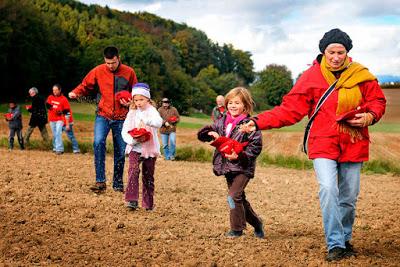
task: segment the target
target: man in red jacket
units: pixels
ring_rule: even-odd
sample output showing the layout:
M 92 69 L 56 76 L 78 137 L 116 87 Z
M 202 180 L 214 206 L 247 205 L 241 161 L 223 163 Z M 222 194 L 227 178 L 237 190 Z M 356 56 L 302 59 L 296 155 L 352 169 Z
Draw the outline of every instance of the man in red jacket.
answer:
M 106 145 L 106 141 L 109 131 L 112 130 L 114 154 L 113 190 L 123 192 L 123 175 L 125 159 L 124 153 L 126 145 L 122 138 L 121 133 L 123 123 L 129 108 L 130 102 L 123 99 L 116 100 L 116 94 L 121 91 L 125 90 L 130 92 L 133 85 L 137 82 L 137 78 L 133 69 L 126 65 L 122 64 L 116 47 L 111 46 L 104 49 L 104 59 L 105 63 L 97 66 L 88 73 L 81 83 L 73 90 L 69 93 L 69 97 L 73 99 L 88 94 L 95 89 L 95 84 L 100 88 L 98 93 L 100 97 L 96 114 L 94 134 L 94 156 L 96 175 L 96 183 L 91 189 L 96 192 L 103 192 L 106 188 L 105 165 Z
M 355 255 L 355 251 L 350 243 L 355 216 L 355 209 L 360 187 L 360 173 L 363 162 L 368 160 L 370 141 L 368 131 L 368 126 L 378 122 L 384 113 L 386 104 L 386 99 L 375 77 L 364 66 L 354 61 L 347 55 L 352 46 L 352 41 L 346 33 L 338 29 L 332 29 L 324 35 L 319 44 L 321 53 L 314 61 L 311 67 L 305 71 L 288 94 L 284 96 L 281 105 L 260 114 L 242 128 L 245 133 L 258 129 L 267 129 L 278 128 L 294 124 L 307 115 L 311 117 L 315 113 L 313 122 L 306 147 L 309 158 L 313 160 L 314 167 L 320 188 L 319 196 L 328 251 L 327 260 L 332 261 Z M 325 100 L 319 110 L 315 112 L 317 104 L 323 94 L 337 80 L 333 91 Z M 339 120 L 345 114 L 354 114 L 350 118 Z

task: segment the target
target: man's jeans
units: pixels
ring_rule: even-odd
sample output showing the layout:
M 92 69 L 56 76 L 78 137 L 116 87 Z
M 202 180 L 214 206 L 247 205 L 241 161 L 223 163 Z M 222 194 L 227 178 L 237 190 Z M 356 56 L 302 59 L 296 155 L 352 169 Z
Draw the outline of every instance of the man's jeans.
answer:
M 52 142 L 53 146 L 53 151 L 58 152 L 64 152 L 64 147 L 62 137 L 63 121 L 51 121 L 50 124 L 53 136 Z
M 357 198 L 360 190 L 360 174 L 362 163 L 355 163 L 349 162 L 343 163 L 339 163 L 333 160 L 322 158 L 318 158 L 313 160 L 314 167 L 320 188 L 319 193 L 320 205 L 323 218 L 323 222 L 326 242 L 329 250 L 335 247 L 345 248 L 345 242 L 351 240 L 352 236 L 352 228 L 355 218 L 355 210 Z
M 174 159 L 175 158 L 176 144 L 176 133 L 174 132 L 169 133 L 161 134 L 161 137 L 163 146 L 164 156 L 166 160 Z
M 94 159 L 96 175 L 96 182 L 106 182 L 105 169 L 106 145 L 106 140 L 109 132 L 111 129 L 113 138 L 114 156 L 113 189 L 123 189 L 123 177 L 125 158 L 125 150 L 126 144 L 123 139 L 121 133 L 124 120 L 110 120 L 104 117 L 97 115 L 95 120 L 94 133 Z
M 65 126 L 64 125 L 62 129 L 67 135 L 72 144 L 73 153 L 79 153 L 80 151 L 78 143 L 74 135 L 73 129 L 73 125 L 71 123 L 69 126 L 69 130 L 67 131 Z

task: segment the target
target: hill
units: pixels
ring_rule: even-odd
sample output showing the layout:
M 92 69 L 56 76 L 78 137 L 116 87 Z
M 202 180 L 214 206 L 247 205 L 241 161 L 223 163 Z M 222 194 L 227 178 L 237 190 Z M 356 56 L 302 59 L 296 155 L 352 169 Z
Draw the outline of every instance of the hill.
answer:
M 73 0 L 3 0 L 0 6 L 0 77 L 2 81 L 3 93 L 2 101 L 6 101 L 6 97 L 13 95 L 21 99 L 27 95 L 27 89 L 35 85 L 45 95 L 49 94 L 52 85 L 56 83 L 63 85 L 65 91 L 69 91 L 77 85 L 91 68 L 103 62 L 102 52 L 105 46 L 114 45 L 120 49 L 122 61 L 135 69 L 140 81 L 149 83 L 154 93 L 154 98 L 158 99 L 164 96 L 173 98 L 175 106 L 181 111 L 188 111 L 190 107 L 203 110 L 212 107 L 216 94 L 223 94 L 235 85 L 250 83 L 254 78 L 251 54 L 234 48 L 228 44 L 220 45 L 211 41 L 204 32 L 191 27 L 162 18 L 146 12 L 129 13 L 95 5 L 86 5 Z

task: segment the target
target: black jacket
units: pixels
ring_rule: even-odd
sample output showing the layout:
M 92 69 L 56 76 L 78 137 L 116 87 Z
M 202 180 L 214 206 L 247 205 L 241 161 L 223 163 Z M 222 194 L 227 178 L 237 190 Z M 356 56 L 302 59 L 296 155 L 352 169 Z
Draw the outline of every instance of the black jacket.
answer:
M 44 99 L 40 96 L 36 95 L 32 97 L 32 106 L 28 111 L 31 113 L 31 117 L 29 122 L 29 126 L 33 127 L 37 127 L 37 126 L 41 127 L 47 124 L 48 120 L 47 116 L 47 112 Z

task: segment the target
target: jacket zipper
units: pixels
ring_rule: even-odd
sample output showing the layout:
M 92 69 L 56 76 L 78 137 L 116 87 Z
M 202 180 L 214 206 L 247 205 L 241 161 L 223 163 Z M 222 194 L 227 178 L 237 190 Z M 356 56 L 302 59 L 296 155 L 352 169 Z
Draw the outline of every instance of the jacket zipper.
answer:
M 115 119 L 115 112 L 116 106 L 115 101 L 116 103 L 115 99 L 115 95 L 116 91 L 115 86 L 115 73 L 113 73 L 113 109 L 112 118 Z

